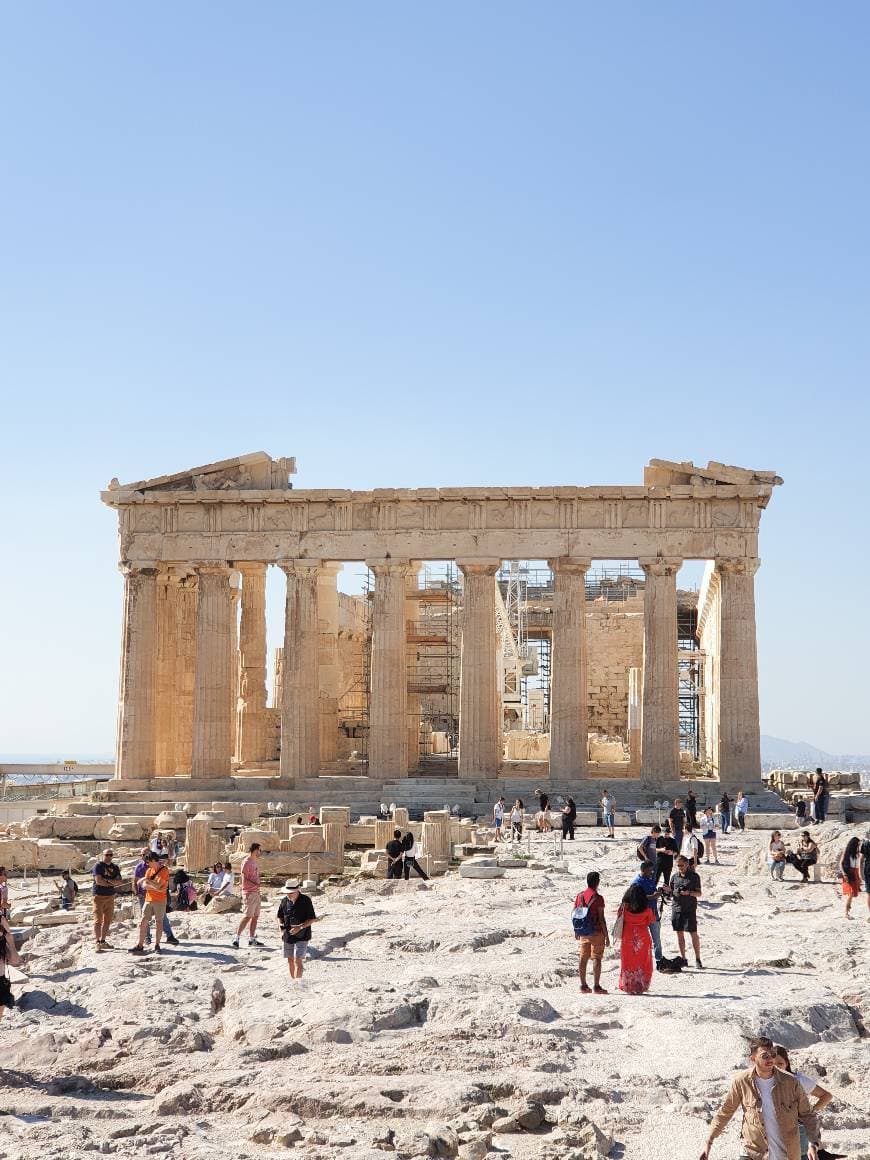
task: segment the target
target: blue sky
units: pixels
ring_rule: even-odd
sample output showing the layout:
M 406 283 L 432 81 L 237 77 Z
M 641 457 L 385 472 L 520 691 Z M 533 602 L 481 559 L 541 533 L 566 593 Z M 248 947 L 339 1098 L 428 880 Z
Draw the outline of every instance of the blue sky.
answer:
M 870 181 L 866 4 L 404 4 L 58 4 L 4 5 L 0 74 L 0 359 L 3 543 L 0 690 L 0 752 L 106 753 L 113 745 L 120 605 L 113 515 L 97 499 L 108 478 L 136 479 L 256 449 L 299 457 L 298 486 L 637 483 L 650 456 L 720 460 L 777 470 L 786 478 L 764 517 L 758 591 L 763 730 L 837 751 L 870 752 L 865 673 L 870 643 L 866 614 Z

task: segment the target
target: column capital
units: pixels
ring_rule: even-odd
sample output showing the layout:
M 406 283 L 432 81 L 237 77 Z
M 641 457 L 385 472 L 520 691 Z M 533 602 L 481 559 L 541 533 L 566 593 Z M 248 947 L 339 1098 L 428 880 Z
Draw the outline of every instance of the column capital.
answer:
M 675 576 L 683 564 L 683 560 L 679 558 L 646 557 L 638 559 L 638 563 L 646 575 L 660 577 Z
M 234 569 L 241 573 L 243 577 L 246 575 L 256 576 L 265 575 L 267 567 L 266 562 L 256 561 L 233 561 Z
M 365 561 L 367 567 L 374 572 L 376 576 L 383 574 L 393 574 L 404 576 L 410 568 L 410 560 L 404 559 L 382 558 L 384 559 L 370 559 Z
M 199 576 L 208 575 L 229 577 L 231 570 L 229 563 L 211 562 L 192 562 L 190 565 L 191 570 Z
M 456 564 L 465 576 L 472 575 L 491 575 L 493 578 L 502 564 L 502 559 L 481 558 L 480 559 L 456 560 Z
M 155 561 L 148 561 L 142 563 L 132 564 L 127 562 L 123 562 L 118 565 L 119 570 L 124 577 L 151 576 L 157 576 L 160 566 L 159 562 Z
M 293 576 L 299 578 L 310 578 L 312 574 L 316 575 L 320 570 L 322 564 L 321 560 L 303 559 L 286 559 L 277 561 L 279 567 L 288 577 Z
M 733 574 L 750 575 L 754 575 L 760 566 L 760 559 L 751 557 L 743 557 L 739 558 L 716 558 L 714 562 L 714 567 L 717 572 L 724 572 Z
M 587 558 L 559 557 L 548 561 L 548 565 L 554 572 L 577 573 L 586 573 L 592 565 L 592 560 Z

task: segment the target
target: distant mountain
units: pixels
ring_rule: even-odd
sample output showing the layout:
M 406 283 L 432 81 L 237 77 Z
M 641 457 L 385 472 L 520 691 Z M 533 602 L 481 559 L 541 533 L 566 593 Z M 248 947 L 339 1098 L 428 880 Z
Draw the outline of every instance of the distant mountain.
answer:
M 810 769 L 820 766 L 827 769 L 870 771 L 870 755 L 850 754 L 832 754 L 806 742 L 797 742 L 762 734 L 761 739 L 761 749 L 762 765 L 766 768 L 789 768 Z

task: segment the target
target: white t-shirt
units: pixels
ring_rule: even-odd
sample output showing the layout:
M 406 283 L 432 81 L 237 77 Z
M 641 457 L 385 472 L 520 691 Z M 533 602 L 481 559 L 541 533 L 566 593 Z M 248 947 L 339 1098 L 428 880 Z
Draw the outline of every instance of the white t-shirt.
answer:
M 817 1085 L 817 1080 L 804 1073 L 794 1071 L 793 1076 L 799 1083 L 806 1094 L 810 1095 Z
M 766 1080 L 756 1074 L 755 1082 L 760 1095 L 762 1108 L 762 1116 L 768 1143 L 768 1160 L 788 1160 L 786 1147 L 781 1135 L 773 1100 L 773 1092 L 777 1077 L 773 1076 Z
M 497 820 L 502 820 L 504 815 L 505 809 L 504 805 L 498 801 L 494 807 L 494 818 Z

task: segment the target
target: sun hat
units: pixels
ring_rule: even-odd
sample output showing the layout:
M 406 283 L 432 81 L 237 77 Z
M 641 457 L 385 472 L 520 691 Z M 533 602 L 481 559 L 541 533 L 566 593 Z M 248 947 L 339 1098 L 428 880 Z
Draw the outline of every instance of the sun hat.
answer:
M 285 881 L 284 888 L 284 892 L 288 893 L 294 891 L 301 889 L 301 882 L 297 879 L 289 879 Z

